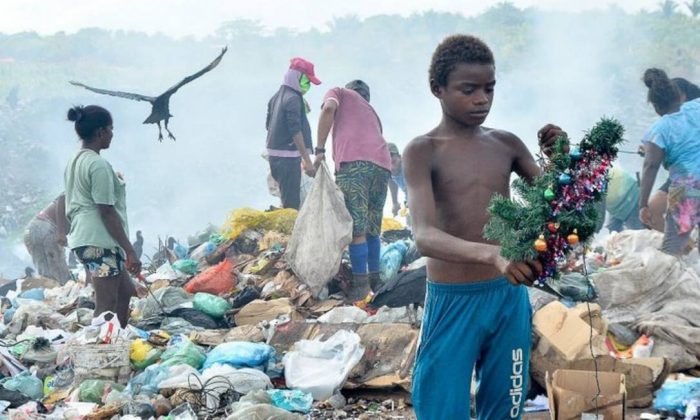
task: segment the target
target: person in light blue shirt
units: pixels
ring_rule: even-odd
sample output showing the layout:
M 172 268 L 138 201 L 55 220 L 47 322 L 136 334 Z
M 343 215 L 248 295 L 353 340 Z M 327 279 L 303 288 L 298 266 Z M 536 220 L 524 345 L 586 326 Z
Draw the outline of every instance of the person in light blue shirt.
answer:
M 670 184 L 668 192 L 668 203 L 665 221 L 662 250 L 673 255 L 681 255 L 685 252 L 691 232 L 700 222 L 700 98 L 683 103 L 683 97 L 679 89 L 668 77 L 664 71 L 657 69 L 648 69 L 644 75 L 644 83 L 649 89 L 648 98 L 661 118 L 652 125 L 642 140 L 645 152 L 644 168 L 642 172 L 640 198 L 640 220 L 647 225 L 651 225 L 651 212 L 648 207 L 650 194 L 659 168 L 662 163 L 669 172 Z

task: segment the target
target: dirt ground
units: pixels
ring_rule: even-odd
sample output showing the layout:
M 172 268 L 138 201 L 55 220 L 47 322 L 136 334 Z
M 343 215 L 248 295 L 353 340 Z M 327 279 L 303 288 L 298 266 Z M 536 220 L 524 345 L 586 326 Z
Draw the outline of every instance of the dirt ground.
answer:
M 416 416 L 410 404 L 410 394 L 404 390 L 380 391 L 350 391 L 344 390 L 343 394 L 347 400 L 347 405 L 341 409 L 328 408 L 324 409 L 317 409 L 312 412 L 310 417 L 314 419 L 333 420 L 338 419 L 379 420 L 415 420 Z M 536 413 L 527 413 L 522 417 L 526 420 L 550 420 L 550 412 L 538 412 Z M 642 413 L 652 411 L 648 409 L 628 409 L 625 419 L 638 420 Z

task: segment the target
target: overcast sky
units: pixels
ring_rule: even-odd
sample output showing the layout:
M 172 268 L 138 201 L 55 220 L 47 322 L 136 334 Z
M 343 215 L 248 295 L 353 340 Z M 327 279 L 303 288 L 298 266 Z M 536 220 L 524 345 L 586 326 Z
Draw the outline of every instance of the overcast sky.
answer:
M 0 0 L 0 32 L 11 33 L 26 31 L 36 31 L 43 34 L 49 34 L 59 31 L 73 32 L 81 28 L 90 27 L 144 31 L 149 33 L 160 32 L 177 37 L 189 35 L 202 36 L 214 32 L 222 22 L 243 18 L 257 20 L 267 28 L 287 27 L 302 30 L 312 27 L 324 29 L 327 23 L 335 17 L 350 15 L 364 17 L 380 14 L 399 14 L 403 15 L 430 10 L 456 12 L 468 15 L 477 14 L 500 1 L 493 0 L 77 0 Z M 652 10 L 657 7 L 658 0 L 514 0 L 513 3 L 519 7 L 535 6 L 543 9 L 570 10 L 575 11 L 606 8 L 613 4 L 629 11 L 643 9 Z

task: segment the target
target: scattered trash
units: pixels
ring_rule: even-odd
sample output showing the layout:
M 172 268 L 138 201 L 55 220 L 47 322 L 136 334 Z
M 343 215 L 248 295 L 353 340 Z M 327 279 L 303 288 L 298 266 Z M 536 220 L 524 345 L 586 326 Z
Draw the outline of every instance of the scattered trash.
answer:
M 409 246 L 406 241 L 396 241 L 382 248 L 380 254 L 380 277 L 382 282 L 385 283 L 389 282 L 394 279 L 403 264 L 404 257 L 408 250 Z
M 235 309 L 240 308 L 257 299 L 261 297 L 261 289 L 256 286 L 246 286 L 243 290 L 238 293 L 234 299 L 231 307 Z
M 82 382 L 79 387 L 78 394 L 80 402 L 91 402 L 100 405 L 103 403 L 103 399 L 114 389 L 120 393 L 124 387 L 112 382 L 103 380 L 94 380 L 90 379 Z
M 153 346 L 145 340 L 141 339 L 136 339 L 131 343 L 130 354 L 130 360 L 136 369 L 142 370 L 158 361 L 163 351 Z
M 355 306 L 345 306 L 341 307 L 336 307 L 318 318 L 318 322 L 325 323 L 337 324 L 342 323 L 363 323 L 368 319 L 369 315 L 363 310 Z
M 277 407 L 293 412 L 297 412 L 306 414 L 310 411 L 313 403 L 313 399 L 312 395 L 298 390 L 286 390 L 277 389 L 268 391 L 272 404 Z
M 201 368 L 207 357 L 204 353 L 202 349 L 199 348 L 187 338 L 183 336 L 175 336 L 161 356 L 161 366 L 172 366 L 185 364 L 193 367 L 197 369 Z
M 205 293 L 196 293 L 193 300 L 193 304 L 194 308 L 214 318 L 223 318 L 227 311 L 231 310 L 231 305 L 227 300 L 211 294 Z
M 525 401 L 524 412 L 532 412 L 549 411 L 549 401 L 546 395 L 537 395 L 534 399 Z
M 188 293 L 204 292 L 216 295 L 224 294 L 230 292 L 235 286 L 235 278 L 233 272 L 233 264 L 227 259 L 214 266 L 209 268 L 196 276 L 186 284 L 185 289 Z
M 229 364 L 235 367 L 264 367 L 275 355 L 275 351 L 271 346 L 261 343 L 237 342 L 230 342 L 221 344 L 212 349 L 207 356 L 204 366 L 205 369 L 217 364 Z
M 0 380 L 0 385 L 5 389 L 9 391 L 15 391 L 20 392 L 34 400 L 40 400 L 44 397 L 43 390 L 43 384 L 41 380 L 29 372 L 24 371 L 18 375 Z
M 685 415 L 687 405 L 694 400 L 697 408 L 697 402 L 700 401 L 700 378 L 688 380 L 668 380 L 657 393 L 653 403 L 654 409 L 661 411 L 667 411 L 674 414 Z
M 335 222 L 309 224 L 309 216 L 323 213 L 317 201 L 339 204 L 334 185 L 319 177 L 301 214 L 288 210 L 263 212 L 247 209 L 233 211 L 221 236 L 210 229 L 191 238 L 188 248 L 175 242 L 145 274 L 152 294 L 133 300 L 130 325 L 122 330 L 114 314 L 106 313 L 93 318 L 93 291 L 79 271 L 64 287 L 35 277 L 12 282 L 0 304 L 5 326 L 0 327 L 6 347 L 0 346 L 0 407 L 12 418 L 38 417 L 49 411 L 51 418 L 162 418 L 189 420 L 206 417 L 241 419 L 361 418 L 411 418 L 410 398 L 411 372 L 418 344 L 427 276 L 426 259 L 418 254 L 409 230 L 393 229 L 382 232 L 382 281 L 366 307 L 346 306 L 336 297 L 350 272 L 349 263 L 340 259 L 346 232 Z M 560 396 L 569 392 L 574 400 L 589 391 L 565 388 L 567 381 L 579 386 L 595 367 L 602 374 L 625 375 L 625 400 L 628 407 L 659 406 L 664 415 L 694 416 L 700 402 L 693 380 L 671 381 L 653 398 L 672 370 L 697 366 L 696 326 L 685 322 L 695 318 L 698 283 L 695 263 L 684 266 L 649 248 L 655 236 L 623 232 L 591 252 L 586 264 L 596 288 L 583 273 L 583 264 L 569 261 L 570 274 L 563 276 L 558 288 L 568 298 L 560 302 L 536 289 L 528 290 L 534 313 L 530 377 L 540 386 L 547 387 L 547 372 L 585 372 L 559 375 L 549 399 L 541 395 L 526 402 L 525 411 L 576 409 L 571 404 L 562 409 Z M 382 398 L 369 400 L 339 393 L 355 389 L 384 391 Z M 310 261 L 311 249 L 319 249 L 323 243 L 323 255 L 293 272 L 296 263 Z M 574 305 L 575 300 L 589 300 L 598 289 L 598 304 Z M 405 398 L 386 398 L 385 392 L 401 392 Z M 296 219 L 304 235 L 291 234 Z M 342 212 L 331 210 L 334 220 L 343 220 Z M 652 291 L 650 297 L 638 290 L 642 285 Z M 326 242 L 313 241 L 313 237 L 335 238 Z M 665 284 L 673 297 L 660 293 Z
M 243 397 L 237 402 L 231 405 L 231 411 L 228 420 L 253 420 L 264 419 L 287 420 L 302 420 L 304 417 L 298 414 L 295 414 L 283 409 L 273 406 L 270 396 L 264 391 L 257 391 L 249 394 Z
M 184 259 L 176 261 L 172 265 L 173 269 L 189 275 L 195 275 L 198 271 L 198 264 L 199 264 L 196 260 L 192 259 Z
M 300 314 L 296 311 L 295 306 L 288 298 L 280 298 L 268 301 L 262 300 L 254 300 L 242 308 L 234 317 L 236 325 L 256 325 L 262 321 L 270 321 L 278 318 L 284 316 L 290 319 L 301 319 Z

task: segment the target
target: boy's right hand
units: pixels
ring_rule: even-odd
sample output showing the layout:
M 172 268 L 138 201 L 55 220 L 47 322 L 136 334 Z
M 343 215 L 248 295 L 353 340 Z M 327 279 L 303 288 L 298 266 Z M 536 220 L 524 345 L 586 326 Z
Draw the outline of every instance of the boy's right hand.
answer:
M 498 255 L 496 261 L 496 266 L 498 269 L 512 284 L 517 285 L 522 284 L 528 286 L 532 286 L 532 285 L 544 268 L 539 261 L 529 261 L 511 262 Z
M 550 156 L 554 149 L 557 139 L 562 136 L 566 137 L 567 133 L 562 129 L 560 127 L 553 124 L 547 124 L 538 131 L 538 135 L 539 145 L 546 155 Z M 568 143 L 564 148 L 563 152 L 568 153 L 569 149 Z

